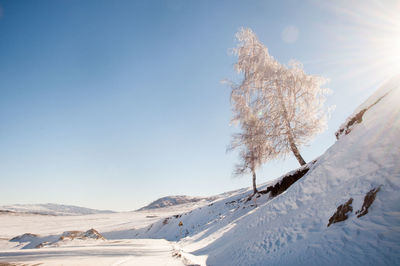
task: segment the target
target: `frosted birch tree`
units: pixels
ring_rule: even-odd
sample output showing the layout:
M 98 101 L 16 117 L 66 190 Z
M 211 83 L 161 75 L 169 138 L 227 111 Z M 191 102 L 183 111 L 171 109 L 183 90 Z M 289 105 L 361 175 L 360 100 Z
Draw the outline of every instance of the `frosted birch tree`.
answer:
M 249 91 L 243 90 L 240 86 L 232 90 L 231 98 L 235 113 L 233 121 L 240 124 L 241 132 L 233 135 L 231 144 L 228 150 L 240 148 L 240 163 L 235 166 L 235 175 L 241 175 L 250 172 L 252 176 L 253 195 L 258 192 L 256 184 L 256 171 L 263 163 L 267 154 L 274 152 L 265 136 L 265 127 L 262 120 L 257 117 L 257 101 L 253 102 L 249 102 L 248 99 L 255 97 Z
M 233 50 L 238 57 L 235 67 L 236 71 L 243 74 L 243 81 L 238 85 L 233 85 L 231 99 L 233 103 L 234 120 L 239 122 L 242 130 L 240 137 L 244 140 L 234 147 L 244 146 L 244 154 L 257 149 L 251 145 L 261 145 L 261 135 L 264 142 L 257 152 L 256 167 L 268 160 L 281 156 L 285 156 L 292 151 L 301 166 L 306 164 L 298 148 L 310 141 L 314 136 L 325 128 L 326 122 L 326 114 L 323 108 L 326 94 L 329 90 L 321 88 L 325 81 L 322 77 L 305 74 L 301 63 L 292 60 L 288 66 L 282 65 L 269 54 L 268 50 L 258 39 L 251 29 L 241 29 L 236 35 L 239 45 Z M 250 131 L 258 132 L 256 141 L 247 140 Z M 257 129 L 248 130 L 247 126 L 256 123 Z M 247 156 L 241 156 L 243 165 L 247 165 Z M 234 136 L 234 142 L 239 136 Z M 254 118 L 258 122 L 251 122 Z

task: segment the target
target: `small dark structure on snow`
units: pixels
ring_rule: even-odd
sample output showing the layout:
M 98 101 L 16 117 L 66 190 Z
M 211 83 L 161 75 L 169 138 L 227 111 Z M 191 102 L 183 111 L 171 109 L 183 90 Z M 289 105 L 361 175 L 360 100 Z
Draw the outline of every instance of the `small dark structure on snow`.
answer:
M 336 211 L 333 215 L 329 220 L 329 222 L 327 226 L 328 227 L 333 223 L 335 223 L 343 221 L 347 219 L 348 217 L 347 213 L 353 211 L 353 209 L 351 205 L 353 201 L 353 198 L 350 198 L 346 203 L 339 206 Z

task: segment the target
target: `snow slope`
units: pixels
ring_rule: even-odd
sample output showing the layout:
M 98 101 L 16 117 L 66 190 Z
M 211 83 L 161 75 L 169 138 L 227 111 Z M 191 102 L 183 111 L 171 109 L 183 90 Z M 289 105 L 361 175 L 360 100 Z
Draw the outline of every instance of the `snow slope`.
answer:
M 243 190 L 206 206 L 181 215 L 160 221 L 146 228 L 138 229 L 139 237 L 164 238 L 177 241 L 183 255 L 207 256 L 207 260 L 198 262 L 209 265 L 394 265 L 400 265 L 400 130 L 400 79 L 397 78 L 385 85 L 356 110 L 369 106 L 381 96 L 387 94 L 378 103 L 372 106 L 365 112 L 361 123 L 355 124 L 350 133 L 341 137 L 336 143 L 323 154 L 304 177 L 295 183 L 285 192 L 274 198 L 270 198 L 268 194 L 262 196 L 255 202 L 244 201 L 251 190 Z M 327 227 L 328 221 L 338 206 L 346 202 L 350 197 L 354 199 L 352 206 L 354 210 L 345 221 Z M 357 218 L 355 212 L 361 209 L 364 197 L 368 191 L 379 186 L 381 188 L 367 215 Z
M 113 213 L 113 211 L 105 210 L 99 210 L 81 207 L 76 206 L 47 203 L 48 204 L 19 204 L 3 206 L 0 206 L 0 211 L 8 211 L 20 213 L 34 214 L 47 215 L 83 215 L 103 213 Z

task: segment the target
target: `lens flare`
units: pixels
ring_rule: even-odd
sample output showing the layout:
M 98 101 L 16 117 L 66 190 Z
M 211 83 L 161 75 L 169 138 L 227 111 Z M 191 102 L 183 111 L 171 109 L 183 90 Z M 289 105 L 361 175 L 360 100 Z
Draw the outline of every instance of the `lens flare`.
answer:
M 377 1 L 375 0 L 367 0 L 363 1 L 322 1 L 318 2 L 322 8 L 331 10 L 339 19 L 337 23 L 333 26 L 327 26 L 326 30 L 333 33 L 333 52 L 321 61 L 322 64 L 327 63 L 340 76 L 345 79 L 351 79 L 356 78 L 361 81 L 363 77 L 369 76 L 369 80 L 374 79 L 374 82 L 381 83 L 391 78 L 400 74 L 400 1 L 396 0 Z

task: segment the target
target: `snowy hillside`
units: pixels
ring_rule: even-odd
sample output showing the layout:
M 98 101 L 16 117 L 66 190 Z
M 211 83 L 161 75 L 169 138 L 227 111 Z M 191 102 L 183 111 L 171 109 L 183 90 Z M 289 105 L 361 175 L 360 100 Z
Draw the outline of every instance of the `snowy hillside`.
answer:
M 105 210 L 99 210 L 81 207 L 76 206 L 47 203 L 48 204 L 19 204 L 3 206 L 0 206 L 0 211 L 8 211 L 18 213 L 32 214 L 47 215 L 86 215 L 90 214 L 109 213 L 113 213 L 113 211 Z
M 351 129 L 340 137 L 338 141 L 322 155 L 305 175 L 280 195 L 272 198 L 270 192 L 262 195 L 254 201 L 245 201 L 251 190 L 243 190 L 198 209 L 163 219 L 143 229 L 136 230 L 137 238 L 165 238 L 169 240 L 178 240 L 177 248 L 182 256 L 186 256 L 203 264 L 212 265 L 394 265 L 400 265 L 400 163 L 400 79 L 395 79 L 384 86 L 358 108 L 345 124 L 352 120 Z M 327 226 L 338 206 L 351 201 L 347 219 Z M 366 215 L 359 216 L 371 189 L 379 189 Z M 356 119 L 352 119 L 362 109 L 366 110 Z M 278 181 L 273 181 L 260 189 L 264 189 Z
M 138 211 L 145 210 L 160 208 L 168 207 L 178 205 L 190 203 L 203 202 L 212 201 L 218 198 L 216 197 L 194 197 L 182 195 L 177 195 L 179 196 L 169 196 L 163 197 L 154 201 L 148 205 L 139 209 Z

